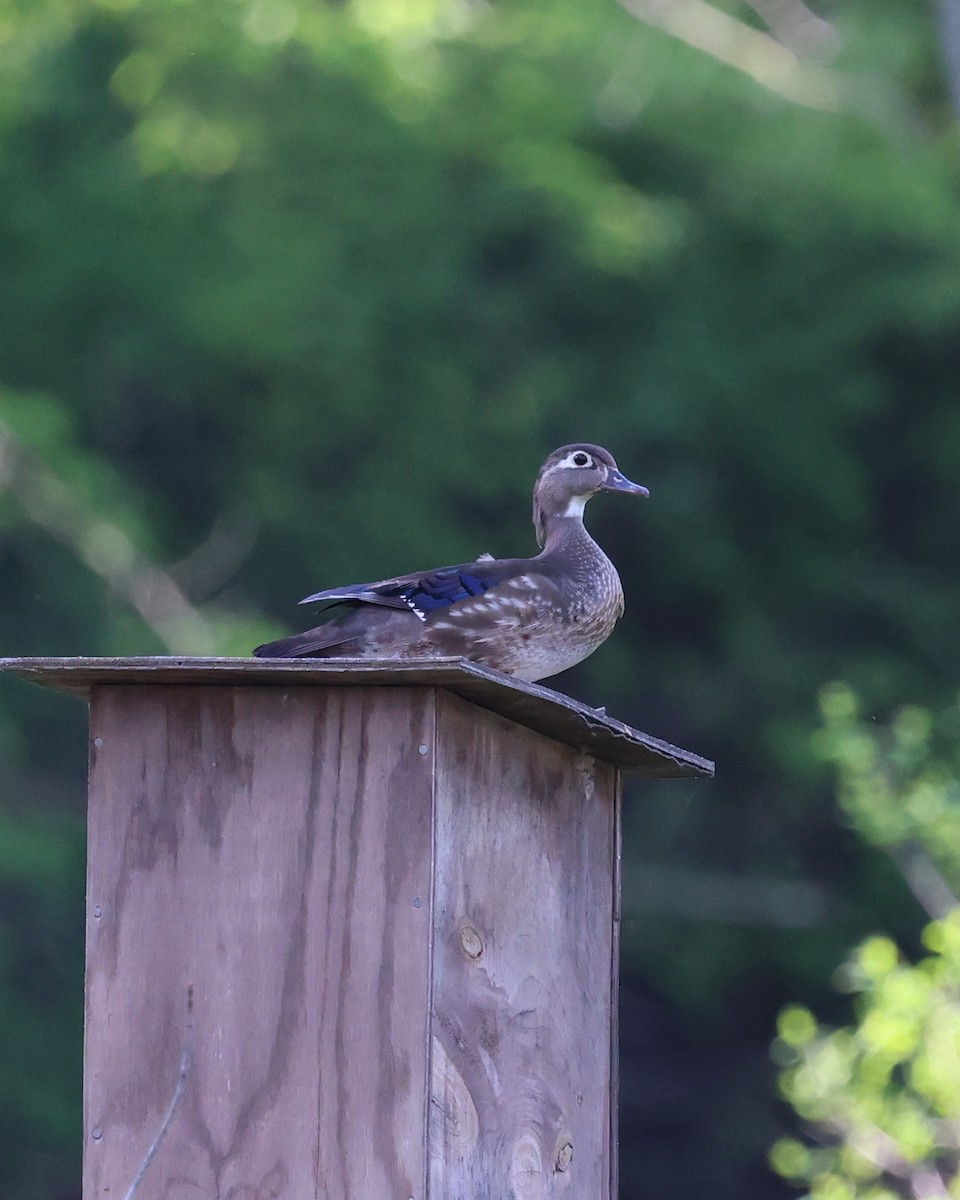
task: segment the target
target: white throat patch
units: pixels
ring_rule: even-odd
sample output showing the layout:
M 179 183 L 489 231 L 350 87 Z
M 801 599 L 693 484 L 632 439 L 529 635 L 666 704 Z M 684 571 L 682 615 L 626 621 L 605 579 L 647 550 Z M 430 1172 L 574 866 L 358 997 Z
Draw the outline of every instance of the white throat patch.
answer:
M 562 515 L 568 517 L 582 518 L 584 513 L 586 503 L 589 498 L 589 495 L 572 496 Z

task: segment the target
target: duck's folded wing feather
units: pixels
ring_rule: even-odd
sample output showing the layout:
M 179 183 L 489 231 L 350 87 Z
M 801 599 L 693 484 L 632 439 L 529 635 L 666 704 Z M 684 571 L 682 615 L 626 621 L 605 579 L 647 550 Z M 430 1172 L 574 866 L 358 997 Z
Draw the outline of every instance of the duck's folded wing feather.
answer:
M 317 602 L 367 604 L 408 609 L 424 620 L 430 612 L 480 594 L 514 576 L 527 564 L 525 560 L 483 560 L 364 584 L 343 586 L 315 593 L 299 602 L 304 604 Z
M 376 583 L 349 585 L 325 590 L 312 594 L 298 602 L 301 606 L 312 603 L 345 603 L 350 602 L 367 603 L 390 607 L 406 607 L 395 591 L 387 590 L 392 583 L 396 585 L 397 581 L 381 581 Z
M 324 625 L 292 636 L 258 646 L 253 651 L 254 656 L 289 658 L 314 656 L 319 651 L 342 645 L 355 639 L 355 633 L 349 629 L 345 630 L 339 622 L 331 621 Z

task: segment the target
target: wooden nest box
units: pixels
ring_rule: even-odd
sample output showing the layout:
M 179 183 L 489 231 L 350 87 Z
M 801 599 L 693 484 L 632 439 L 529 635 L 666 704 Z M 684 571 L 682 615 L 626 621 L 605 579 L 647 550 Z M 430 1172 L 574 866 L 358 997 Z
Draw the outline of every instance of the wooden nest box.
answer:
M 28 679 L 89 698 L 90 719 L 83 1185 L 84 1200 L 122 1200 L 141 1168 L 178 1090 L 176 1111 L 136 1190 L 138 1200 L 269 1200 L 615 1200 L 616 1016 L 619 901 L 619 780 L 621 769 L 657 777 L 708 775 L 713 765 L 558 694 L 458 660 L 407 661 L 150 659 L 7 659 L 2 666 Z

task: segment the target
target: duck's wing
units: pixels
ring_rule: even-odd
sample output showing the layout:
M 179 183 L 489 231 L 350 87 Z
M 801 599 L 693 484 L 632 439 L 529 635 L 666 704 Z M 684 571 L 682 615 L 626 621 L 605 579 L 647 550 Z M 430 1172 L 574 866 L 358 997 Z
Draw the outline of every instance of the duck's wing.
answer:
M 342 622 L 334 620 L 323 625 L 292 636 L 257 646 L 253 651 L 253 656 L 271 658 L 293 658 L 318 656 L 318 652 L 330 650 L 355 640 L 355 632 L 348 627 L 344 628 Z
M 419 572 L 365 584 L 349 585 L 317 592 L 301 600 L 299 604 L 318 603 L 361 605 L 366 604 L 408 610 L 424 621 L 433 611 L 482 594 L 491 588 L 519 575 L 529 566 L 529 560 L 497 560 L 483 557 L 473 562 Z
M 559 589 L 552 570 L 529 559 L 494 560 L 487 556 L 473 562 L 364 584 L 343 586 L 315 593 L 300 602 L 331 605 L 331 619 L 316 628 L 256 648 L 253 653 L 259 657 L 312 657 L 344 646 L 350 653 L 365 653 L 367 644 L 372 641 L 378 645 L 394 636 L 399 644 L 412 639 L 418 620 L 429 625 L 431 618 L 461 601 L 469 601 L 499 588 L 496 594 L 516 601 L 531 593 L 541 597 L 549 591 L 559 598 Z

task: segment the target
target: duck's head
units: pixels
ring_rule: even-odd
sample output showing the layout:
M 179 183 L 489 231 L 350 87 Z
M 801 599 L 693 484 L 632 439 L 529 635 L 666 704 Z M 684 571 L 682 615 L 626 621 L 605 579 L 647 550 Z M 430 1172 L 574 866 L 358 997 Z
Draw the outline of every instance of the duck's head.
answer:
M 541 467 L 533 492 L 533 517 L 538 543 L 542 548 L 545 541 L 547 524 L 556 517 L 582 517 L 586 502 L 596 493 L 607 491 L 649 496 L 648 489 L 629 480 L 621 473 L 612 455 L 602 447 L 587 443 L 577 443 L 561 447 L 551 453 Z

